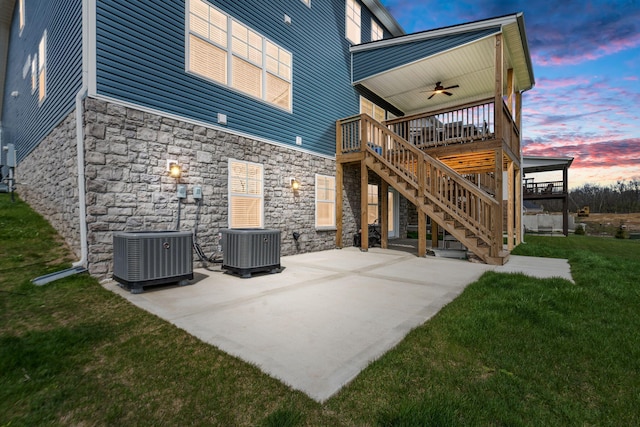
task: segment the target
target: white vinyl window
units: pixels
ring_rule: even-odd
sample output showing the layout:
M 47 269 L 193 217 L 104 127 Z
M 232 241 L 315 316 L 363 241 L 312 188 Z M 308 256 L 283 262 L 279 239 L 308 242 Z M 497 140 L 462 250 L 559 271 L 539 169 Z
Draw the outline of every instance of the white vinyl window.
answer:
M 43 102 L 46 96 L 46 88 L 47 90 L 46 80 L 47 60 L 46 62 L 47 54 L 47 34 L 46 29 L 39 44 L 38 65 L 38 75 L 39 97 L 39 102 Z
M 315 216 L 316 220 L 316 228 L 336 228 L 336 211 L 335 207 L 336 187 L 335 177 L 316 174 L 315 180 L 316 196 L 316 212 Z
M 346 0 L 346 38 L 354 44 L 361 44 L 361 7 L 356 0 Z
M 378 193 L 378 186 L 373 184 L 368 184 L 368 209 L 367 214 L 368 220 L 368 224 L 375 224 L 378 220 L 378 212 L 379 208 Z
M 263 165 L 244 161 L 229 159 L 229 182 L 228 186 L 229 204 L 229 228 L 262 228 L 263 224 Z
M 189 10 L 187 15 L 188 23 L 186 67 L 188 71 L 229 87 L 287 110 L 292 111 L 292 57 L 290 53 L 238 21 L 202 0 L 189 0 L 188 5 Z
M 20 34 L 21 34 L 25 26 L 25 0 L 19 0 L 19 28 Z
M 38 56 L 39 55 L 35 54 L 31 61 L 31 93 L 34 94 L 36 90 L 37 86 L 37 74 L 38 60 Z
M 379 25 L 372 18 L 371 23 L 371 41 L 373 41 L 382 40 L 384 36 L 383 28 Z
M 360 99 L 360 113 L 366 113 L 377 121 L 382 123 L 386 118 L 386 111 L 382 108 L 365 98 L 361 96 Z

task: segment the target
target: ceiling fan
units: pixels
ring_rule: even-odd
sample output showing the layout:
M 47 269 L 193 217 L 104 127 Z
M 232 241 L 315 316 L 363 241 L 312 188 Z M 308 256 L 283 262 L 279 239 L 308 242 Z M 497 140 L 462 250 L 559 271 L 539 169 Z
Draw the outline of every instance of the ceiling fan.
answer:
M 447 87 L 443 87 L 440 82 L 436 82 L 434 89 L 430 92 L 434 92 L 429 97 L 428 99 L 430 99 L 437 94 L 442 93 L 447 95 L 448 96 L 452 96 L 453 94 L 449 92 L 447 92 L 447 90 L 460 87 L 459 86 L 458 84 Z

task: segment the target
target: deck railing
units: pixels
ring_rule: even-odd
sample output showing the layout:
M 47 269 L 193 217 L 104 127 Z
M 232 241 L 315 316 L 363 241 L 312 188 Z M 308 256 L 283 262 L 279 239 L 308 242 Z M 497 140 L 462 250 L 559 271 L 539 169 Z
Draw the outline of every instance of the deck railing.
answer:
M 540 196 L 561 195 L 565 194 L 564 181 L 535 182 L 531 179 L 525 179 L 523 186 L 523 193 L 524 197 L 529 196 Z
M 490 139 L 494 137 L 495 128 L 494 111 L 494 103 L 492 99 L 478 102 L 458 107 L 393 119 L 386 122 L 390 129 L 417 147 L 422 149 Z
M 515 153 L 519 153 L 520 147 L 518 127 L 514 121 L 508 108 L 504 102 L 500 110 L 502 114 L 496 119 L 494 99 L 492 98 L 461 106 L 393 119 L 385 122 L 391 130 L 405 139 L 420 149 L 434 148 L 454 144 L 466 143 L 495 139 L 495 125 L 497 120 L 501 120 L 503 132 L 502 139 Z
M 339 121 L 337 128 L 339 137 L 337 147 L 338 155 L 342 155 L 362 151 L 373 157 L 396 175 L 400 176 L 432 204 L 438 207 L 490 245 L 497 246 L 494 230 L 494 220 L 499 214 L 499 204 L 494 198 L 443 163 L 427 154 L 388 128 L 365 114 L 361 114 Z M 500 244 L 502 236 L 500 232 Z

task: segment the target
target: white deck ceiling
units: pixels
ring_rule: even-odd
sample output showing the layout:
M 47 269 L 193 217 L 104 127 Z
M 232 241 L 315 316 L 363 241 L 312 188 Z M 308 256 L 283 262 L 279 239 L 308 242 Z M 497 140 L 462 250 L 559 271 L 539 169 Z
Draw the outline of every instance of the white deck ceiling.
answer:
M 363 79 L 353 84 L 360 84 L 408 115 L 428 110 L 438 109 L 494 97 L 495 91 L 495 34 L 424 58 Z M 512 68 L 514 72 L 514 91 L 524 91 L 532 88 L 534 83 L 526 41 L 522 33 L 517 15 L 430 32 L 420 33 L 354 47 L 352 51 L 360 49 L 375 49 L 377 43 L 387 48 L 395 43 L 402 44 L 404 39 L 419 40 L 475 29 L 479 27 L 500 24 L 500 28 L 495 33 L 502 33 L 504 42 L 503 95 L 507 90 L 507 69 Z M 432 99 L 428 100 L 437 81 L 445 87 L 460 85 L 448 91 L 454 95 L 436 94 Z

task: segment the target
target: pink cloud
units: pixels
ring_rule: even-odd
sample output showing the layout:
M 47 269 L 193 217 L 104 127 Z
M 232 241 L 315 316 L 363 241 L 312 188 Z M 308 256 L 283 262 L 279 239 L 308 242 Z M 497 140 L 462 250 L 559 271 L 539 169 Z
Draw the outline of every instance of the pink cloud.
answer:
M 640 173 L 640 138 L 633 138 L 621 140 L 610 140 L 594 142 L 552 145 L 533 142 L 527 143 L 523 148 L 524 155 L 559 157 L 574 157 L 572 168 L 599 168 L 616 166 L 621 167 L 634 167 L 638 169 L 638 173 Z

